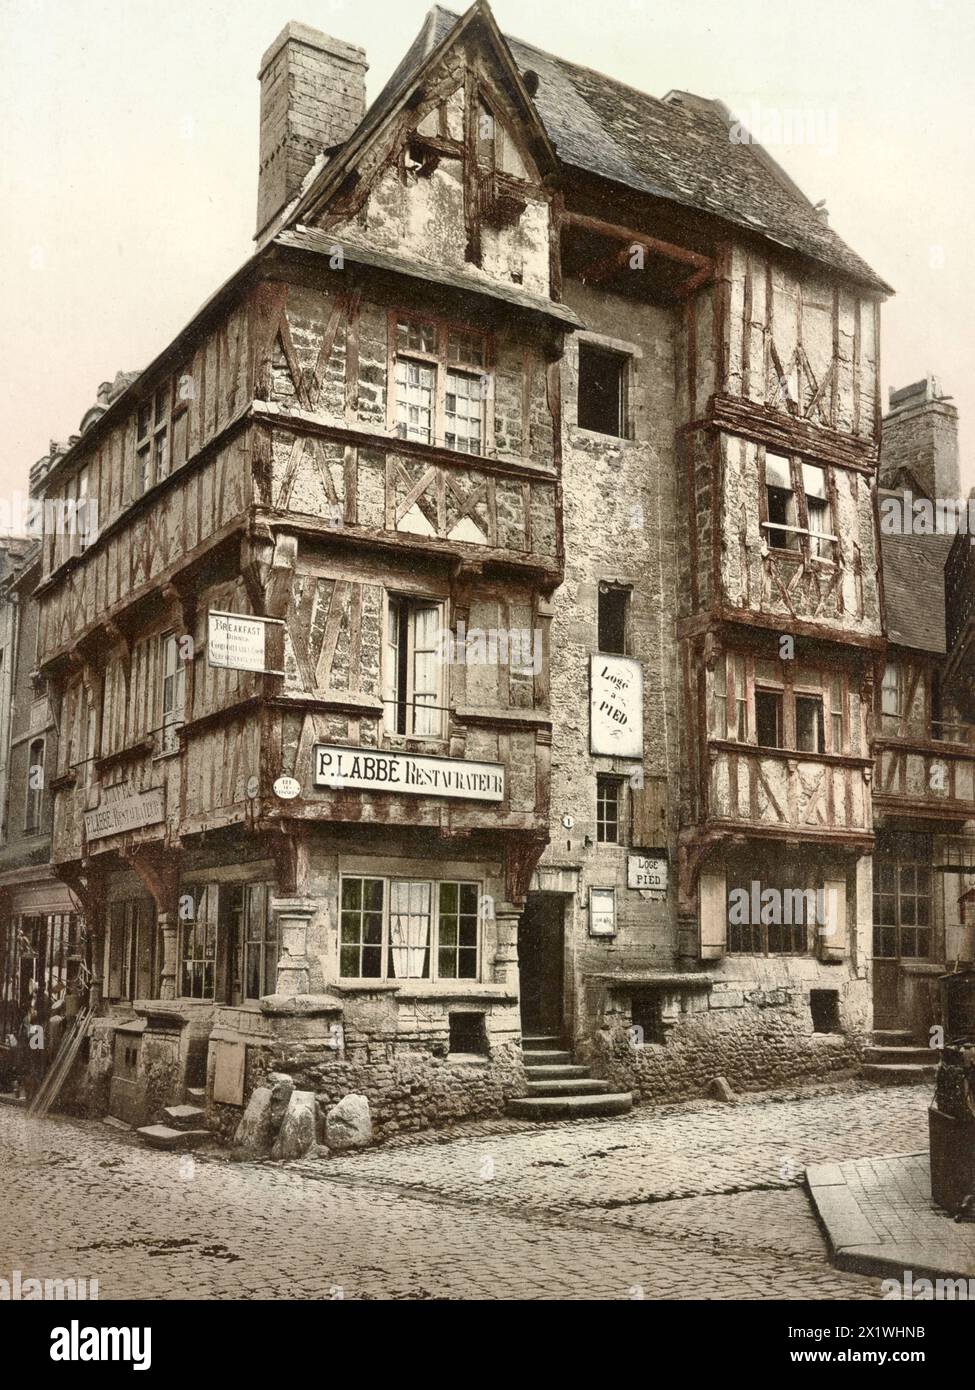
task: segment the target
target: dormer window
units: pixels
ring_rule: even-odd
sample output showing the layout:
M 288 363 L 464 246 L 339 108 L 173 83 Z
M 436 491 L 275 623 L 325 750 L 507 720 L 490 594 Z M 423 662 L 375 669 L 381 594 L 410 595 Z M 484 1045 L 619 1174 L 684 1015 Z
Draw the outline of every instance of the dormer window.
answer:
M 136 466 L 134 484 L 134 496 L 140 496 L 157 482 L 169 475 L 170 467 L 170 434 L 171 388 L 169 382 L 158 390 L 139 407 L 137 416 Z

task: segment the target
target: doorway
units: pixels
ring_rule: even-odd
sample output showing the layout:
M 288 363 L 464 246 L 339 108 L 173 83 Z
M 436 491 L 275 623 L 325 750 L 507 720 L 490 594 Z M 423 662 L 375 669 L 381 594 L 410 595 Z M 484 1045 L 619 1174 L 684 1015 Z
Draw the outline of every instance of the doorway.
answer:
M 518 947 L 520 979 L 522 1032 L 527 1035 L 562 1036 L 563 1027 L 564 959 L 564 897 L 554 893 L 529 893 L 519 926 Z
M 900 995 L 902 961 L 928 961 L 933 959 L 932 840 L 927 834 L 880 832 L 877 837 L 873 868 L 873 994 L 874 1028 L 880 1030 L 906 1029 Z

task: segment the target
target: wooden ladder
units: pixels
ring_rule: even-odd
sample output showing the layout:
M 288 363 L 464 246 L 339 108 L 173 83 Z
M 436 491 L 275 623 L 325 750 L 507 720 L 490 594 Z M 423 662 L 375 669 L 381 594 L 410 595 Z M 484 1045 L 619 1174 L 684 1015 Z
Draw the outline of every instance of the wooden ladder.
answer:
M 88 1007 L 80 1011 L 70 1029 L 63 1038 L 61 1045 L 38 1090 L 27 1106 L 27 1113 L 42 1116 L 46 1115 L 62 1089 L 90 1027 L 94 1012 L 93 1008 Z

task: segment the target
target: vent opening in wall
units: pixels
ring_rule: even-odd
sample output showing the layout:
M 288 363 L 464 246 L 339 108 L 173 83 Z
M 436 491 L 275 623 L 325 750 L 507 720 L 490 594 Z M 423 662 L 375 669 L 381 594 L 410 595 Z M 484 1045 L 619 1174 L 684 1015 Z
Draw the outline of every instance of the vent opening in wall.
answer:
M 451 1054 L 465 1054 L 488 1055 L 489 1050 L 484 1012 L 451 1012 L 449 1016 L 449 1046 Z
M 810 990 L 810 1006 L 814 1033 L 835 1033 L 841 1031 L 839 1009 L 839 994 L 837 990 Z
M 631 1016 L 632 1040 L 636 1046 L 651 1044 L 661 1044 L 665 1042 L 665 1032 L 662 1019 L 662 1004 L 659 995 L 652 993 L 631 998 Z

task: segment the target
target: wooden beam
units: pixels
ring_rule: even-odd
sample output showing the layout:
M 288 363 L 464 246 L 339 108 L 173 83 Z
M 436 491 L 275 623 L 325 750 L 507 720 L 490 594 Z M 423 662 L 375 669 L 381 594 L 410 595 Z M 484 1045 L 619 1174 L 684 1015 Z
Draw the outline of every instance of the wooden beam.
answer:
M 576 212 L 565 211 L 562 222 L 612 239 L 640 245 L 661 255 L 711 272 L 713 268 L 713 262 L 708 256 L 629 228 Z

